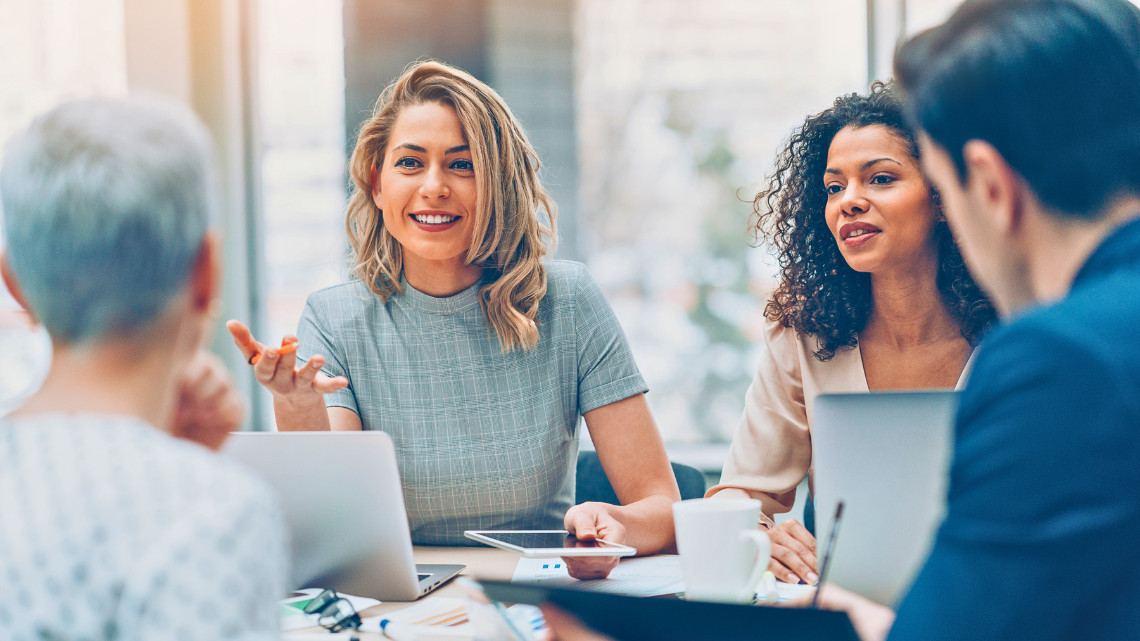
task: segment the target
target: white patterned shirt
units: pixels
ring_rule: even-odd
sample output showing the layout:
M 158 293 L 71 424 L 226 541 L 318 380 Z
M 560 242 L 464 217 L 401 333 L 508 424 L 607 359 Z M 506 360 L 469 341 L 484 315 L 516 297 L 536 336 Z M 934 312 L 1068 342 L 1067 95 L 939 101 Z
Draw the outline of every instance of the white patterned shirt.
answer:
M 278 500 L 263 483 L 199 445 L 176 439 L 132 417 L 91 414 L 55 414 L 0 420 L 0 638 L 8 640 L 192 640 L 277 639 L 280 598 L 284 595 L 287 565 L 285 527 Z
M 536 348 L 503 353 L 497 336 L 486 321 L 477 291 L 490 277 L 450 297 L 432 297 L 403 283 L 403 292 L 384 303 L 358 280 L 312 293 L 299 324 L 298 356 L 325 355 L 325 374 L 349 378 L 349 387 L 326 396 L 326 405 L 348 408 L 359 415 L 364 429 L 389 432 L 395 445 L 413 543 L 431 545 L 477 545 L 463 536 L 464 529 L 561 529 L 566 510 L 573 506 L 579 417 L 591 410 L 647 391 L 617 319 L 596 282 L 582 264 L 565 261 L 546 262 L 547 290 L 536 316 L 540 336 Z

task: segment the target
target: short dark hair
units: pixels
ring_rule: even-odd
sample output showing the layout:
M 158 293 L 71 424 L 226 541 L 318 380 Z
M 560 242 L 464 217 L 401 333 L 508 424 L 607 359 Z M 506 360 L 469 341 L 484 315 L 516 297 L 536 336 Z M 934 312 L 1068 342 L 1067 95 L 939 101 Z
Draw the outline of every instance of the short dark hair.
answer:
M 1140 10 L 1125 0 L 976 0 L 963 3 L 945 23 L 921 33 L 902 45 L 895 56 L 895 75 L 905 94 L 909 118 L 953 159 L 961 181 L 967 176 L 962 151 L 967 141 L 978 138 L 991 144 L 1026 181 L 1042 203 L 1056 215 L 1093 220 L 1117 196 L 1140 193 Z

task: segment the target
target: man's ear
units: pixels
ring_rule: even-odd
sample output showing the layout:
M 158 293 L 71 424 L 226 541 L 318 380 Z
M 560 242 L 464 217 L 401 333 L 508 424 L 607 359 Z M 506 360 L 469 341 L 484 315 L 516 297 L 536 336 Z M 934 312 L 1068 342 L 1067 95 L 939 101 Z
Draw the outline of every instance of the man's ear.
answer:
M 38 323 L 35 313 L 28 304 L 22 289 L 13 272 L 6 251 L 0 253 L 0 276 L 9 293 L 16 301 L 29 315 L 34 323 Z
M 982 213 L 990 218 L 995 230 L 1007 236 L 1017 231 L 1022 226 L 1025 203 L 1024 184 L 1019 175 L 1008 163 L 998 150 L 986 141 L 974 139 L 967 142 L 962 149 L 966 168 L 966 189 L 974 206 L 982 208 Z
M 221 290 L 221 238 L 218 232 L 209 229 L 204 236 L 193 263 L 189 282 L 189 299 L 192 310 L 199 311 L 209 314 L 213 311 L 212 307 Z

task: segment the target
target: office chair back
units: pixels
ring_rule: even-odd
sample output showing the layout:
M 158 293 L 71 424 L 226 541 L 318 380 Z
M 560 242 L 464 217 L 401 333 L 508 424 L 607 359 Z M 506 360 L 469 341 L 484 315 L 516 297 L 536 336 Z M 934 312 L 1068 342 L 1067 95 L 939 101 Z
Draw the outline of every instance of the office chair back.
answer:
M 590 501 L 608 503 L 616 505 L 621 504 L 599 460 L 596 452 L 584 450 L 579 453 L 577 464 L 576 493 L 576 504 Z M 684 464 L 673 462 L 671 465 L 679 487 L 682 499 L 700 498 L 704 495 L 706 484 L 704 474 L 695 468 Z

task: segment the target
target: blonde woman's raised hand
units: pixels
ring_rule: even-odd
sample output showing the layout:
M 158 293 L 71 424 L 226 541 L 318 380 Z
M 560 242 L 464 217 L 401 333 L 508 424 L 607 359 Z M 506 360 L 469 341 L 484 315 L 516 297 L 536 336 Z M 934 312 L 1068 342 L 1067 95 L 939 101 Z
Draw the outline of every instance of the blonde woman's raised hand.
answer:
M 255 379 L 272 393 L 276 401 L 286 401 L 290 403 L 312 403 L 314 399 L 319 400 L 323 408 L 323 395 L 345 388 L 348 384 L 348 379 L 342 376 L 330 377 L 320 372 L 326 360 L 320 355 L 314 355 L 305 363 L 297 365 L 295 353 L 298 338 L 286 335 L 280 347 L 267 346 L 255 340 L 247 326 L 236 320 L 229 320 L 226 325 L 236 345 L 253 368 Z

